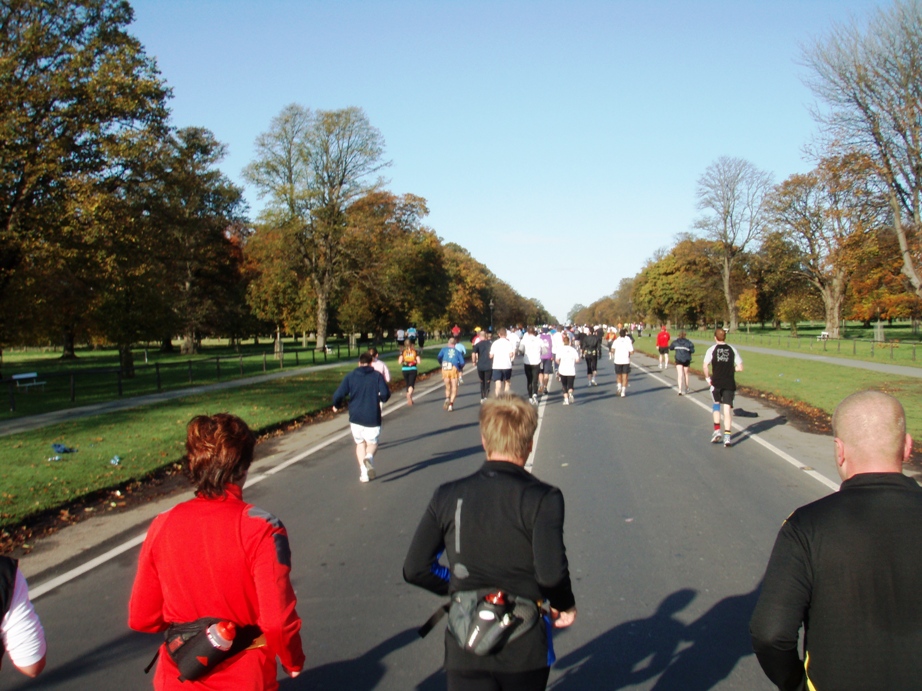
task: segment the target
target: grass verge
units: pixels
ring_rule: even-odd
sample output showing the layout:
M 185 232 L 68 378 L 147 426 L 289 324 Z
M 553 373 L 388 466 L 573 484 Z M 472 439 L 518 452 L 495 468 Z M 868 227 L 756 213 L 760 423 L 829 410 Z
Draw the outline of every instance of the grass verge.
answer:
M 831 416 L 839 402 L 852 393 L 863 390 L 874 389 L 890 393 L 900 400 L 906 412 L 908 432 L 917 440 L 922 440 L 922 378 L 906 377 L 815 361 L 746 351 L 742 353 L 745 367 L 743 372 L 737 374 L 737 384 L 763 397 L 769 397 L 786 404 L 815 409 L 827 416 Z M 643 337 L 635 341 L 635 349 L 652 357 L 658 357 L 654 339 Z M 696 351 L 692 360 L 692 371 L 701 373 L 701 364 L 706 347 L 696 342 Z M 736 345 L 733 338 L 729 338 L 728 343 Z M 674 369 L 669 369 L 669 376 L 674 376 Z
M 177 473 L 184 448 L 186 423 L 195 415 L 228 412 L 241 416 L 258 433 L 265 434 L 328 409 L 334 392 L 345 373 L 354 368 L 354 362 L 339 367 L 219 392 L 189 396 L 154 405 L 78 419 L 2 438 L 5 450 L 0 467 L 0 550 L 6 551 L 29 537 L 35 523 L 71 522 L 82 517 L 75 514 L 75 503 L 83 498 L 111 494 L 111 500 L 104 503 L 104 510 L 120 508 L 126 504 L 125 496 L 149 479 Z M 78 450 L 74 453 L 55 454 L 51 446 L 57 442 Z M 95 502 L 76 511 L 95 511 L 100 504 Z M 403 380 L 395 376 L 391 388 L 403 388 Z M 120 459 L 117 465 L 111 462 L 116 455 Z M 59 455 L 61 460 L 48 460 Z

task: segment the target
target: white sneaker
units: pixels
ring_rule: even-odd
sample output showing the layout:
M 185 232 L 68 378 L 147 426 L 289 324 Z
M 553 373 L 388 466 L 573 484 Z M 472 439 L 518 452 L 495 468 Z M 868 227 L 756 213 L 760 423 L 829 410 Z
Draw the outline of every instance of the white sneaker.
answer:
M 713 432 L 711 439 L 711 443 L 720 443 L 722 440 L 722 432 L 718 429 Z
M 363 483 L 367 483 L 369 482 L 369 478 L 367 474 L 363 472 L 363 473 L 360 474 L 360 482 Z
M 363 461 L 364 468 L 367 476 L 367 480 L 372 480 L 376 478 L 375 469 L 373 463 L 373 456 L 366 456 Z
M 622 385 L 623 384 L 619 383 L 617 385 L 617 391 L 620 393 L 622 390 Z
M 570 403 L 573 403 L 574 401 L 574 395 L 573 393 L 569 393 L 568 398 Z
M 569 401 L 568 397 L 565 396 L 563 403 L 564 406 L 568 406 L 570 402 Z
M 620 397 L 624 397 L 626 396 L 626 392 L 623 388 L 620 393 Z

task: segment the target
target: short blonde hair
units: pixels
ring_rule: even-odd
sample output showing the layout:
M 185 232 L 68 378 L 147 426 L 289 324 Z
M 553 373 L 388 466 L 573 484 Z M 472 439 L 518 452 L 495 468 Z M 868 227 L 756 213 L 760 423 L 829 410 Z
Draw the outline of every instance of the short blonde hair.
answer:
M 494 454 L 507 455 L 524 461 L 528 456 L 537 425 L 537 410 L 521 397 L 510 394 L 504 394 L 487 400 L 481 408 L 479 419 L 481 433 L 488 458 Z

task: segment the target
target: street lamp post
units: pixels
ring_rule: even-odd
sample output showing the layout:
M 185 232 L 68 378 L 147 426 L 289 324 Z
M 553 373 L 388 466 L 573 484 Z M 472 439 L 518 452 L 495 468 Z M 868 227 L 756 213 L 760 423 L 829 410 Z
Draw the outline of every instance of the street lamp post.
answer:
M 491 298 L 489 302 L 490 316 L 490 329 L 491 335 L 493 332 L 493 318 L 494 302 L 492 298 Z

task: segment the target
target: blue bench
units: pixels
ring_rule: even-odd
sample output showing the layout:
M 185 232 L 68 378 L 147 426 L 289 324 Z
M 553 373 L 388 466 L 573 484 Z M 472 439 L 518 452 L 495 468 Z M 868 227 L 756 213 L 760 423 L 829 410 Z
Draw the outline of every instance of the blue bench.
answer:
M 17 389 L 21 389 L 27 392 L 33 387 L 41 387 L 43 391 L 46 384 L 46 381 L 39 381 L 37 373 L 33 372 L 14 375 L 10 378 L 15 382 Z

